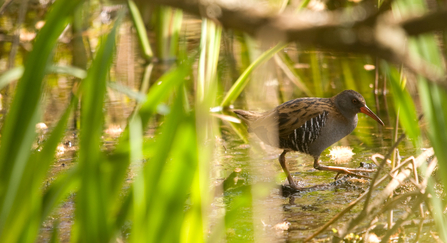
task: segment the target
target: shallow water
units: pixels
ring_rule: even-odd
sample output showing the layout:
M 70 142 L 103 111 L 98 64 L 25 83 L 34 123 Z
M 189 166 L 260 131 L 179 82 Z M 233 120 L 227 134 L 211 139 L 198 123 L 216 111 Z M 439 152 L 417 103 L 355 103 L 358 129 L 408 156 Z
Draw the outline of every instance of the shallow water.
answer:
M 236 221 L 242 222 L 233 229 L 227 229 L 226 238 L 230 241 L 260 240 L 262 242 L 289 242 L 302 241 L 313 233 L 368 189 L 370 180 L 341 176 L 335 181 L 336 174 L 332 172 L 314 170 L 313 165 L 313 157 L 296 152 L 287 154 L 286 159 L 290 171 L 298 185 L 304 187 L 319 185 L 317 189 L 301 192 L 289 192 L 285 186 L 288 182 L 278 162 L 278 156 L 283 151 L 263 144 L 255 135 L 250 136 L 252 146 L 245 144 L 238 138 L 230 133 L 221 142 L 224 149 L 224 155 L 219 157 L 220 176 L 216 177 L 218 181 L 227 181 L 225 175 L 236 181 L 225 193 L 218 195 L 217 200 L 222 197 L 224 202 L 215 207 L 216 212 L 225 208 L 230 211 L 231 204 L 240 193 L 250 191 L 253 196 L 253 208 L 247 207 L 241 207 Z M 363 136 L 361 141 L 357 135 L 351 134 L 326 150 L 320 158 L 322 164 L 356 168 L 362 163 L 372 163 L 371 156 L 377 153 L 385 155 L 392 144 L 391 134 L 392 130 L 389 126 L 385 128 L 358 126 L 355 133 Z M 329 241 L 333 234 L 333 229 L 341 226 L 355 216 L 364 206 L 360 203 L 316 238 L 325 241 Z M 340 164 L 331 159 L 328 151 L 335 146 L 342 145 L 351 148 L 354 154 L 350 160 Z M 399 147 L 401 158 L 421 153 L 408 142 Z M 400 236 L 404 242 L 408 242 L 415 237 L 416 227 L 407 229 L 405 237 Z M 398 207 L 394 212 L 395 220 L 404 212 Z M 386 217 L 381 217 L 376 224 L 384 226 L 387 221 Z M 433 225 L 424 227 L 424 233 L 435 229 Z M 431 234 L 426 234 L 426 241 L 430 238 Z M 255 190 L 263 191 L 258 196 Z M 248 225 L 253 222 L 253 229 Z

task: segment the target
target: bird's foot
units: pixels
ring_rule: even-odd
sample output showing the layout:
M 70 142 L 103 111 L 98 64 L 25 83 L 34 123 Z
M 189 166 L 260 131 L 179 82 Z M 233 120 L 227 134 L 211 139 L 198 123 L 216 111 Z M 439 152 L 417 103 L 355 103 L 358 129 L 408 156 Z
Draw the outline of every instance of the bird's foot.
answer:
M 294 191 L 301 191 L 302 189 L 301 187 L 297 186 L 296 182 L 295 182 L 293 177 L 289 174 L 287 175 L 287 179 L 289 183 L 287 186 L 287 184 L 285 185 L 284 186 L 289 188 Z
M 289 187 L 294 190 L 297 191 L 302 191 L 304 188 L 298 186 L 294 183 L 290 184 L 289 183 Z
M 288 177 L 288 179 L 289 183 L 283 186 L 283 190 L 285 188 L 287 188 L 288 191 L 293 192 L 299 192 L 308 191 L 314 188 L 312 187 L 302 187 L 298 186 L 296 181 L 294 180 L 292 176 Z

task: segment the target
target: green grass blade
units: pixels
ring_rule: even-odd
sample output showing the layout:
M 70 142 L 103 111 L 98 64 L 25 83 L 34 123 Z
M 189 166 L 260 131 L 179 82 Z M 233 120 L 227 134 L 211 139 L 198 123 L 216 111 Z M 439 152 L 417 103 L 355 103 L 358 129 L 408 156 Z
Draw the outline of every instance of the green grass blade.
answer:
M 418 117 L 416 113 L 416 108 L 414 103 L 409 93 L 401 83 L 399 71 L 395 68 L 391 67 L 390 69 L 387 64 L 383 63 L 382 68 L 388 75 L 390 81 L 391 91 L 393 95 L 393 98 L 396 109 L 400 108 L 400 113 L 399 120 L 408 137 L 410 138 L 415 146 L 420 144 L 419 142 L 421 137 L 420 132 L 418 121 Z
M 17 204 L 27 199 L 18 193 L 19 185 L 29 184 L 32 179 L 24 177 L 25 171 L 28 166 L 31 147 L 33 141 L 35 137 L 35 125 L 38 120 L 40 111 L 39 107 L 42 91 L 43 79 L 46 73 L 48 61 L 51 59 L 53 49 L 59 36 L 66 26 L 69 21 L 73 11 L 82 1 L 78 0 L 70 1 L 65 1 L 61 0 L 56 2 L 47 16 L 44 26 L 38 34 L 32 50 L 27 59 L 24 66 L 24 73 L 17 85 L 16 93 L 11 105 L 10 111 L 6 118 L 2 131 L 0 153 L 0 241 L 5 242 L 14 242 L 20 233 L 14 230 L 7 229 L 9 227 L 14 226 L 16 221 L 23 220 L 24 215 L 11 215 L 13 205 Z
M 147 241 L 146 230 L 147 200 L 148 196 L 146 194 L 146 186 L 152 186 L 145 184 L 145 174 L 141 172 L 143 155 L 142 151 L 143 139 L 143 131 L 141 121 L 141 119 L 136 112 L 131 119 L 128 126 L 129 127 L 130 145 L 130 159 L 133 165 L 132 168 L 137 168 L 132 172 L 137 175 L 134 179 L 132 186 L 133 211 L 133 215 L 132 215 L 134 227 L 132 227 L 132 239 L 137 239 L 143 241 Z M 152 160 L 151 163 L 155 163 Z
M 339 61 L 341 61 L 341 65 L 343 73 L 343 77 L 345 82 L 345 87 L 348 89 L 355 90 L 360 92 L 360 91 L 357 87 L 356 82 L 354 78 L 353 69 L 348 59 L 344 58 L 343 58 Z
M 15 80 L 16 80 L 22 77 L 24 71 L 24 67 L 20 66 L 21 67 L 16 67 L 6 71 L 1 75 L 0 76 L 0 90 L 1 90 L 9 84 Z
M 208 212 L 210 203 L 213 199 L 209 190 L 210 179 L 209 169 L 214 147 L 212 143 L 218 135 L 216 120 L 210 113 L 210 107 L 214 107 L 217 101 L 216 99 L 218 76 L 217 71 L 220 51 L 222 28 L 211 21 L 205 19 L 202 23 L 201 48 L 201 54 L 199 59 L 198 72 L 196 87 L 197 92 L 195 99 L 195 122 L 197 142 L 199 153 L 193 157 L 198 157 L 199 169 L 194 172 L 189 196 L 189 208 L 185 213 L 181 229 L 181 242 L 202 242 L 206 239 L 204 232 L 208 232 L 208 215 L 203 212 Z M 202 145 L 207 143 L 207 146 Z
M 66 65 L 51 65 L 50 67 L 49 65 L 48 72 L 50 73 L 65 74 L 70 75 L 77 78 L 82 79 L 86 78 L 87 72 L 84 70 L 80 68 L 74 66 Z
M 115 91 L 123 94 L 129 97 L 130 98 L 135 99 L 138 103 L 143 102 L 146 100 L 146 96 L 144 93 L 138 92 L 135 91 L 127 86 L 114 82 L 109 82 L 108 81 L 107 86 Z
M 141 119 L 141 125 L 144 130 L 149 120 L 156 112 L 159 105 L 163 102 L 185 81 L 187 76 L 191 73 L 193 64 L 196 59 L 197 55 L 193 54 L 190 58 L 182 61 L 180 65 L 172 69 L 160 78 L 155 85 L 151 87 L 147 95 L 144 103 L 142 103 L 140 109 L 136 111 Z M 111 172 L 112 178 L 115 181 L 122 181 L 126 175 L 126 169 L 130 162 L 131 155 L 130 152 L 130 143 L 129 139 L 130 135 L 129 127 L 127 127 L 121 136 L 114 152 L 109 156 L 109 160 L 113 163 L 121 165 L 124 169 L 120 170 L 117 168 Z M 146 211 L 147 206 L 144 202 L 142 206 L 132 210 L 138 210 L 134 212 L 133 222 L 136 226 L 132 228 L 132 235 L 140 236 L 134 240 L 138 242 L 144 241 L 145 237 L 146 227 L 147 223 L 145 219 L 147 219 Z M 137 195 L 131 190 L 126 197 L 126 198 L 119 211 L 118 217 L 116 225 L 118 226 L 123 224 L 131 206 L 135 207 L 135 203 L 143 200 L 138 199 L 134 201 L 136 197 L 140 196 L 147 197 L 145 193 L 141 193 Z M 121 184 L 117 184 L 110 190 L 114 191 L 121 189 Z M 134 186 L 141 186 L 140 182 L 135 182 Z M 161 149 L 157 148 L 153 151 L 166 151 Z M 165 142 L 166 143 L 171 144 L 170 140 Z
M 171 56 L 175 56 L 178 52 L 179 46 L 179 41 L 180 31 L 183 19 L 183 14 L 182 10 L 178 9 L 173 9 L 172 16 L 172 21 L 171 34 L 170 41 L 169 52 Z
M 172 139 L 176 136 L 178 128 L 184 118 L 183 101 L 179 101 L 177 97 L 176 102 L 171 109 L 170 114 L 166 118 L 160 132 L 162 135 L 157 138 L 157 147 L 156 151 L 164 151 L 155 154 L 155 156 L 150 160 L 156 161 L 156 163 L 149 163 L 145 168 L 145 174 L 146 184 L 148 187 L 146 190 L 146 194 L 148 198 L 148 201 L 152 200 L 154 189 L 153 187 L 157 184 L 161 175 L 159 172 L 165 167 L 163 162 L 167 160 L 169 153 L 173 147 Z M 182 94 L 182 92 L 178 92 L 178 94 Z
M 158 56 L 162 61 L 166 61 L 173 60 L 176 56 L 178 49 L 178 45 L 179 33 L 182 21 L 183 15 L 181 10 L 168 7 L 160 6 L 156 6 L 154 13 L 154 23 L 156 31 L 157 41 L 157 52 Z
M 430 84 L 421 78 L 418 84 L 419 92 L 424 112 L 424 118 L 429 122 L 428 131 L 428 136 L 435 151 L 436 156 L 439 162 L 438 165 L 439 176 L 444 186 L 447 186 L 447 163 L 446 165 L 447 157 L 447 151 L 445 148 L 445 144 L 447 144 L 447 131 L 446 126 L 447 122 L 446 109 L 445 105 L 447 101 L 447 95 L 445 91 L 438 87 Z M 430 187 L 429 192 L 433 195 L 430 199 L 433 205 L 434 217 L 440 236 L 443 241 L 447 241 L 447 233 L 445 230 L 447 226 L 447 221 L 444 215 L 445 204 L 442 199 L 436 196 L 437 194 L 433 188 L 435 188 L 435 184 L 429 179 L 430 184 L 426 187 Z
M 306 85 L 296 71 L 291 60 L 283 53 L 278 53 L 279 58 L 275 59 L 279 62 L 279 66 L 287 73 L 291 73 L 287 76 L 293 76 L 289 79 L 296 85 L 298 89 L 306 95 L 312 97 L 313 93 L 308 89 Z
M 60 141 L 63 136 L 64 136 L 66 127 L 71 113 L 77 105 L 78 97 L 73 96 L 69 106 L 65 111 L 63 115 L 53 130 L 43 146 L 41 151 L 35 161 L 39 161 L 38 167 L 43 168 L 39 176 L 39 180 L 36 180 L 35 182 L 37 189 L 39 188 L 42 181 L 43 181 L 49 166 L 53 161 L 55 152 Z M 48 201 L 49 192 L 53 193 L 55 190 L 61 192 L 60 188 L 55 189 L 53 183 L 44 195 L 42 200 L 43 200 L 41 212 L 42 212 L 41 223 L 57 205 L 64 196 L 66 194 L 58 193 L 61 196 L 58 196 L 59 200 L 52 200 Z M 75 180 L 70 176 L 70 181 L 74 182 Z
M 117 28 L 120 23 L 123 16 L 123 12 L 121 12 L 111 31 L 100 46 L 82 85 L 81 120 L 81 124 L 79 150 L 79 170 L 82 171 L 80 178 L 81 182 L 77 197 L 76 211 L 75 215 L 76 219 L 73 235 L 75 241 L 84 242 L 108 242 L 115 233 L 111 231 L 113 218 L 110 211 L 115 204 L 114 198 L 108 196 L 115 194 L 109 190 L 109 185 L 105 180 L 109 173 L 101 173 L 102 170 L 108 170 L 109 168 L 100 149 L 102 144 L 101 140 L 103 121 L 103 107 L 106 90 L 107 78 L 112 61 L 114 56 Z
M 143 129 L 147 126 L 149 119 L 157 112 L 157 107 L 171 95 L 175 87 L 176 87 L 185 81 L 186 77 L 190 75 L 192 70 L 192 66 L 196 59 L 197 55 L 198 54 L 194 53 L 187 59 L 182 61 L 180 65 L 173 68 L 157 80 L 155 85 L 151 87 L 146 97 L 145 101 L 136 112 L 138 112 L 141 118 Z M 127 128 L 122 134 L 114 152 L 109 158 L 111 160 L 115 160 L 125 164 L 129 163 L 129 132 Z
M 57 220 L 55 220 L 53 224 L 53 229 L 50 240 L 50 243 L 60 243 L 59 236 L 59 221 Z
M 156 83 L 157 84 L 150 89 L 145 102 L 141 106 L 140 110 L 138 112 L 142 119 L 143 126 L 145 126 L 150 118 L 156 111 L 159 104 L 164 101 L 171 93 L 173 89 L 185 81 L 185 78 L 190 74 L 192 70 L 192 66 L 196 59 L 197 55 L 198 54 L 194 53 L 187 59 L 182 61 L 180 65 L 174 68 L 170 71 L 161 77 Z
M 296 10 L 296 12 L 300 11 L 305 8 L 307 7 L 311 0 L 305 0 L 301 2 L 299 6 Z
M 74 192 L 75 189 L 79 187 L 80 179 L 79 166 L 75 165 L 66 172 L 58 176 L 55 181 L 51 183 L 51 184 L 48 188 L 44 193 L 42 202 L 41 217 L 42 222 L 50 215 L 54 208 L 58 206 L 66 197 L 70 192 Z
M 74 107 L 76 107 L 78 98 L 73 96 L 69 106 L 65 111 L 61 118 L 47 139 L 42 147 L 42 150 L 38 154 L 37 158 L 39 170 L 35 170 L 34 173 L 36 177 L 36 190 L 40 187 L 41 182 L 43 181 L 49 167 L 53 161 L 56 150 L 58 145 L 65 133 L 65 131 L 69 118 Z
M 445 104 L 447 103 L 447 93 L 442 89 L 435 85 L 428 83 L 426 79 L 422 77 L 418 77 L 418 89 L 424 114 L 424 118 L 428 123 L 427 128 L 428 136 L 433 147 L 438 160 L 439 172 L 439 176 L 445 188 L 447 185 L 447 151 L 444 144 L 447 144 L 447 108 Z M 434 65 L 445 73 L 445 65 L 439 48 L 435 36 L 431 34 L 426 34 L 408 40 L 411 55 L 421 58 L 428 62 L 430 65 Z M 447 242 L 447 234 L 445 230 L 447 226 L 447 220 L 444 215 L 445 207 L 443 200 L 446 201 L 447 197 L 442 198 L 438 197 L 436 192 L 431 188 L 435 187 L 429 179 L 428 191 L 431 195 L 430 200 L 432 204 L 434 218 L 441 241 Z M 393 8 L 403 17 L 408 16 L 415 12 L 427 12 L 426 2 L 421 0 L 405 1 L 400 0 L 395 2 Z
M 190 116 L 185 118 L 184 122 L 179 127 L 179 132 L 173 142 L 174 151 L 173 149 L 169 167 L 166 167 L 162 174 L 155 197 L 150 209 L 151 215 L 151 220 L 155 221 L 149 225 L 149 232 L 155 236 L 153 242 L 179 242 L 181 229 L 184 218 L 184 213 L 185 203 L 192 184 L 195 173 L 197 173 L 197 155 L 198 151 L 196 137 L 194 120 L 191 114 Z M 195 242 L 203 242 L 203 234 L 195 235 Z
M 312 76 L 312 80 L 314 85 L 314 94 L 318 97 L 323 97 L 324 86 L 323 88 L 322 86 L 323 81 L 322 79 L 321 70 L 321 66 L 319 60 L 319 54 L 317 50 L 313 48 L 313 50 L 310 54 L 310 60 Z
M 166 164 L 170 151 L 173 145 L 172 141 L 176 136 L 179 124 L 184 120 L 184 114 L 182 100 L 177 98 L 171 110 L 170 115 L 168 115 L 160 132 L 156 139 L 156 145 L 155 143 L 157 153 L 151 158 L 149 163 L 145 165 L 143 171 L 135 179 L 133 186 L 134 212 L 133 217 L 133 224 L 130 242 L 155 242 L 156 237 L 153 231 L 155 227 L 159 228 L 159 222 L 153 222 L 156 221 L 153 210 L 151 206 L 158 199 L 155 194 L 156 190 L 158 186 L 161 173 Z M 178 94 L 182 94 L 182 92 L 178 92 Z M 160 200 L 163 200 L 163 195 Z
M 192 114 L 185 113 L 183 92 L 179 92 L 172 107 L 171 112 L 166 118 L 160 134 L 157 138 L 157 151 L 163 151 L 163 153 L 158 153 L 152 158 L 150 163 L 144 169 L 146 185 L 146 193 L 148 205 L 148 224 L 146 229 L 148 238 L 148 242 L 179 242 L 181 225 L 182 227 L 184 204 L 193 180 L 197 165 L 197 145 L 195 129 L 195 123 Z
M 50 67 L 49 65 L 47 72 L 50 73 L 67 74 L 82 79 L 86 77 L 86 72 L 83 70 L 79 68 L 73 66 L 65 65 L 51 65 Z M 24 72 L 24 68 L 23 66 L 19 66 L 11 69 L 3 73 L 0 77 L 0 90 L 1 90 L 9 84 L 14 81 L 21 78 L 22 77 Z
M 131 160 L 135 161 L 135 153 L 134 151 L 139 151 L 131 148 L 138 144 L 131 140 L 131 133 L 133 130 L 133 138 L 137 137 L 138 132 L 135 132 L 135 118 L 141 117 L 141 121 L 138 123 L 142 130 L 145 128 L 149 120 L 157 110 L 158 106 L 170 96 L 177 86 L 181 84 L 185 81 L 186 76 L 190 74 L 192 65 L 197 55 L 193 55 L 191 58 L 180 63 L 183 63 L 163 76 L 157 81 L 157 85 L 152 86 L 144 102 L 136 112 L 137 112 L 131 120 L 129 125 L 123 133 L 114 153 L 109 157 L 110 163 L 116 164 L 111 171 L 110 182 L 112 185 L 110 190 L 115 192 L 119 191 L 122 186 L 119 182 L 123 181 L 126 175 L 126 169 Z M 136 203 L 143 201 L 139 197 L 144 196 L 144 193 L 138 192 L 140 193 L 133 193 L 134 204 L 128 202 L 122 205 L 120 210 L 123 212 L 128 210 L 126 204 L 135 206 Z M 133 187 L 143 188 L 140 181 L 142 177 L 137 177 Z M 133 210 L 135 210 L 144 216 L 142 207 Z M 116 223 L 118 225 L 124 221 L 125 215 L 121 215 L 121 221 Z M 146 203 L 141 203 L 137 205 L 143 205 Z M 134 232 L 134 234 L 139 234 Z
M 128 0 L 127 3 L 134 26 L 136 30 L 139 42 L 141 47 L 143 51 L 142 55 L 144 59 L 149 60 L 153 57 L 152 49 L 151 48 L 145 26 L 139 11 L 134 1 L 130 0 Z
M 226 95 L 221 104 L 222 107 L 227 107 L 234 102 L 243 90 L 249 81 L 250 75 L 255 68 L 269 59 L 275 54 L 284 48 L 286 45 L 282 43 L 280 43 L 270 49 L 262 54 L 262 55 L 253 62 L 250 65 L 241 75 L 236 81 Z
M 77 98 L 73 98 L 70 104 L 53 130 L 44 143 L 40 152 L 33 153 L 28 162 L 24 172 L 24 178 L 28 178 L 30 179 L 22 182 L 19 190 L 22 196 L 23 195 L 20 201 L 16 201 L 11 211 L 11 212 L 16 215 L 20 214 L 25 215 L 21 218 L 18 217 L 14 225 L 22 230 L 21 236 L 22 238 L 27 237 L 24 241 L 33 242 L 44 219 L 45 218 L 40 217 L 42 209 L 42 196 L 41 187 L 44 180 L 53 161 L 57 147 L 61 139 L 64 135 L 66 126 L 73 107 L 77 104 Z M 17 223 L 21 221 L 21 224 Z

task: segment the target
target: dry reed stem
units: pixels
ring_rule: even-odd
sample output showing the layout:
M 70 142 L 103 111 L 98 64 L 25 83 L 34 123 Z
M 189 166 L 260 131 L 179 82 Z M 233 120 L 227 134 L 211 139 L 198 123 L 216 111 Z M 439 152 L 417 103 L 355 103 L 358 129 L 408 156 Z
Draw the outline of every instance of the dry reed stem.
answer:
M 304 242 L 308 242 L 309 241 L 321 233 L 329 227 L 329 226 L 348 212 L 358 203 L 366 197 L 375 188 L 391 176 L 392 174 L 400 169 L 407 164 L 413 160 L 407 159 L 401 163 L 401 164 L 384 176 L 375 182 L 374 185 L 372 182 L 369 189 L 355 200 L 350 203 L 347 207 L 336 215 L 325 224 L 313 234 L 305 239 Z M 424 158 L 428 158 L 434 154 L 432 147 L 423 153 L 416 159 L 415 163 L 412 167 L 416 165 L 416 168 L 420 166 L 424 160 Z M 364 219 L 360 217 L 364 212 L 363 210 L 356 219 L 360 219 L 358 223 Z M 431 173 L 435 167 L 434 165 L 433 167 L 431 162 L 429 166 Z M 399 174 L 397 178 L 392 180 L 396 181 L 401 181 Z M 380 155 L 372 155 L 378 157 L 387 158 Z M 400 184 L 394 184 L 397 188 Z M 402 199 L 399 196 L 397 200 Z M 417 194 L 421 194 L 422 190 Z M 425 182 L 425 186 L 428 184 Z M 406 195 L 407 197 L 412 195 Z M 397 141 L 400 142 L 400 139 Z M 343 232 L 347 232 L 346 230 Z M 399 173 L 400 174 L 403 172 Z M 372 204 L 375 205 L 377 204 Z
M 343 239 L 347 232 L 350 232 L 360 224 L 360 222 L 370 219 L 372 215 L 376 215 L 372 212 L 376 210 L 387 200 L 389 195 L 405 181 L 410 175 L 412 170 L 408 165 L 407 167 L 398 173 L 387 185 L 374 199 L 371 203 L 369 203 L 359 215 L 348 223 L 344 228 L 338 231 L 338 238 Z M 434 155 L 433 147 L 425 151 L 414 160 L 415 162 L 414 166 L 419 167 L 430 157 Z M 402 163 L 387 175 L 388 177 L 392 174 L 398 169 L 402 167 Z M 407 162 L 411 161 L 409 158 Z

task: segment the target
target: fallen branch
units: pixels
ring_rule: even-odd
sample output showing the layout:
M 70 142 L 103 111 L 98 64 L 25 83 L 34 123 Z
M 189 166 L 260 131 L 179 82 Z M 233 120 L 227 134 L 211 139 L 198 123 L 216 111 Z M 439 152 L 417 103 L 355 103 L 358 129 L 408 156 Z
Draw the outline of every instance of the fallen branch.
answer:
M 148 0 L 149 3 L 168 6 L 181 9 L 197 16 L 211 19 L 220 24 L 225 28 L 239 30 L 262 40 L 273 43 L 297 41 L 303 46 L 315 46 L 336 51 L 367 54 L 400 64 L 404 64 L 411 72 L 418 74 L 447 90 L 447 84 L 446 79 L 442 71 L 428 63 L 419 57 L 411 55 L 406 44 L 409 36 L 415 36 L 438 30 L 443 30 L 447 28 L 447 8 L 403 20 L 395 19 L 389 10 L 392 0 L 386 1 L 378 11 L 372 4 L 365 4 L 354 7 L 347 11 L 310 11 L 306 10 L 295 13 L 291 11 L 284 11 L 279 14 L 273 13 L 268 9 L 242 1 L 237 2 L 233 1 L 227 2 L 216 0 Z

